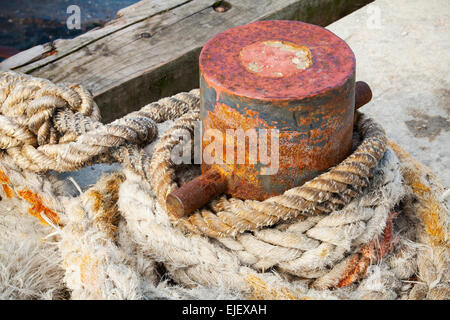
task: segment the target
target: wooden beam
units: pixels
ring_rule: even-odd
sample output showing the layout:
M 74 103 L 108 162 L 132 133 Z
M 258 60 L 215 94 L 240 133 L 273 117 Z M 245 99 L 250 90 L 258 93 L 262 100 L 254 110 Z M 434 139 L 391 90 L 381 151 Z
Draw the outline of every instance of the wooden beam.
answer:
M 232 9 L 222 13 L 216 12 L 213 8 L 214 0 L 166 1 L 146 0 L 119 12 L 119 17 L 103 28 L 89 32 L 72 40 L 67 40 L 56 49 L 57 53 L 16 69 L 18 71 L 25 72 L 57 82 L 74 82 L 81 83 L 93 93 L 103 115 L 103 121 L 108 122 L 162 97 L 198 87 L 198 55 L 205 42 L 215 35 L 232 27 L 259 20 L 278 19 L 300 20 L 325 26 L 369 1 L 341 0 L 229 0 Z
M 162 1 L 148 0 L 144 0 L 118 11 L 115 18 L 107 23 L 101 28 L 95 28 L 73 39 L 56 39 L 53 43 L 49 43 L 26 50 L 0 63 L 0 70 L 16 69 L 21 68 L 17 71 L 28 73 L 61 59 L 75 51 L 83 49 L 84 47 L 118 31 L 165 11 L 172 9 L 189 2 L 189 0 L 168 0 Z

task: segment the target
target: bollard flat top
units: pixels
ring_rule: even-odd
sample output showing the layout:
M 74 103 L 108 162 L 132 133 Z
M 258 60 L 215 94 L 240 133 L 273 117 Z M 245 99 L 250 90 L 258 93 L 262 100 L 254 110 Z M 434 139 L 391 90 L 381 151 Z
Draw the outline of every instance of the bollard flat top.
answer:
M 343 85 L 353 74 L 355 69 L 355 57 L 349 46 L 341 39 L 329 31 L 321 27 L 297 21 L 271 20 L 273 21 L 260 21 L 233 28 L 219 34 L 208 41 L 203 48 L 200 55 L 200 71 L 208 85 L 212 85 L 219 91 L 225 91 L 231 94 L 259 100 L 296 100 L 316 95 L 329 89 Z

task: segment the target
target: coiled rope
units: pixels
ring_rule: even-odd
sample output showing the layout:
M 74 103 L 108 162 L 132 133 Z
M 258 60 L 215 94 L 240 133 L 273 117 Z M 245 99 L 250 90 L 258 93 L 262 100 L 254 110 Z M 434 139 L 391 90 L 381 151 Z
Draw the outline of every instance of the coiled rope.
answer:
M 345 298 L 448 297 L 448 262 L 447 229 L 443 220 L 446 210 L 435 200 L 422 200 L 418 216 L 400 212 L 399 201 L 418 192 L 433 194 L 428 182 L 419 185 L 411 170 L 406 173 L 413 192 L 403 183 L 402 173 L 409 165 L 400 162 L 387 141 L 384 130 L 370 119 L 360 116 L 355 127 L 361 141 L 350 156 L 337 166 L 301 186 L 261 202 L 220 197 L 189 217 L 176 220 L 165 208 L 165 197 L 190 175 L 170 161 L 170 155 L 186 132 L 193 134 L 194 123 L 199 119 L 199 91 L 195 90 L 162 99 L 107 125 L 99 123 L 99 111 L 89 92 L 77 85 L 56 85 L 46 80 L 9 72 L 0 75 L 0 147 L 4 152 L 0 159 L 0 181 L 9 195 L 22 192 L 13 186 L 30 184 L 43 185 L 47 176 L 41 174 L 49 170 L 64 171 L 75 170 L 92 163 L 119 161 L 124 165 L 124 171 L 103 178 L 96 185 L 68 201 L 53 190 L 47 182 L 42 200 L 37 194 L 30 200 L 34 205 L 33 213 L 46 214 L 41 202 L 46 200 L 65 220 L 60 230 L 60 248 L 65 268 L 65 280 L 74 298 L 109 298 L 134 299 L 155 296 L 178 297 L 182 296 L 205 297 L 205 290 L 220 291 L 238 297 L 264 298 L 335 297 Z M 173 287 L 157 284 L 157 263 L 163 263 L 168 275 L 178 286 Z M 156 125 L 174 121 L 170 128 L 159 137 Z M 421 277 L 420 285 L 402 286 L 401 282 L 415 277 Z M 142 148 L 158 138 L 151 155 Z M 416 239 L 421 239 L 428 249 L 415 246 Z M 430 207 L 436 209 L 437 215 L 427 214 Z M 406 232 L 393 232 L 401 225 Z M 433 234 L 433 241 L 428 240 L 427 232 Z
M 0 147 L 10 155 L 21 168 L 39 172 L 51 170 L 60 171 L 72 171 L 96 162 L 112 162 L 111 157 L 127 166 L 145 178 L 157 193 L 159 202 L 164 208 L 167 195 L 177 187 L 175 180 L 175 166 L 170 158 L 173 148 L 179 144 L 181 131 L 187 131 L 193 135 L 194 125 L 199 118 L 199 91 L 195 90 L 188 94 L 182 93 L 170 98 L 162 99 L 107 125 L 101 124 L 99 111 L 89 92 L 78 85 L 56 85 L 49 81 L 7 71 L 0 78 L 1 95 L 0 136 Z M 234 236 L 238 233 L 254 230 L 302 215 L 329 213 L 345 206 L 367 186 L 372 169 L 387 149 L 384 130 L 371 120 L 360 117 L 356 127 L 362 138 L 362 142 L 350 156 L 337 166 L 301 186 L 286 191 L 283 195 L 272 197 L 263 202 L 222 197 L 201 211 L 175 222 L 187 231 L 205 234 L 212 237 Z M 157 123 L 176 119 L 175 124 L 161 138 L 155 148 L 154 155 L 151 160 L 142 150 L 142 144 L 152 142 L 157 136 Z
M 209 207 L 197 212 L 186 218 L 181 218 L 177 222 L 181 227 L 190 232 L 204 234 L 216 238 L 227 236 L 234 236 L 238 233 L 253 230 L 272 225 L 280 221 L 294 218 L 300 215 L 311 215 L 329 213 L 342 208 L 358 195 L 369 183 L 371 172 L 386 150 L 386 138 L 384 130 L 377 124 L 370 119 L 359 117 L 356 130 L 361 136 L 362 142 L 351 155 L 335 167 L 300 186 L 288 190 L 281 195 L 272 197 L 264 201 L 244 200 L 223 197 L 212 202 Z M 176 166 L 171 160 L 170 156 L 174 147 L 178 145 L 183 130 L 192 134 L 194 130 L 194 122 L 199 118 L 197 117 L 183 117 L 175 123 L 173 127 L 164 133 L 155 148 L 150 169 L 151 185 L 156 192 L 161 206 L 165 207 L 166 196 L 178 187 L 175 178 L 175 170 Z

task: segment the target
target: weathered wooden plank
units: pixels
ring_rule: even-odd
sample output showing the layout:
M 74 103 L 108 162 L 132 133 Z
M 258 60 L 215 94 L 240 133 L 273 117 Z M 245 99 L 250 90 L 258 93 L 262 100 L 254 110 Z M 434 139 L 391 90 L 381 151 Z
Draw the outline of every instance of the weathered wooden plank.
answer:
M 92 91 L 104 117 L 104 121 L 109 121 L 138 108 L 147 103 L 183 90 L 189 90 L 198 86 L 198 55 L 203 44 L 214 35 L 232 27 L 259 20 L 270 19 L 288 19 L 305 21 L 322 25 L 326 25 L 337 19 L 354 7 L 371 1 L 339 0 L 286 0 L 280 1 L 266 0 L 254 1 L 250 0 L 230 1 L 232 8 L 220 14 L 212 9 L 212 0 L 192 0 L 181 3 L 170 9 L 133 23 L 90 41 L 86 42 L 63 57 L 52 61 L 38 61 L 17 70 L 24 72 L 30 72 L 34 75 L 51 79 L 53 81 L 79 82 Z M 147 3 L 157 3 L 153 0 Z
M 74 52 L 81 49 L 87 45 L 134 24 L 165 11 L 176 7 L 192 0 L 166 0 L 162 1 L 148 0 L 144 0 L 118 11 L 115 19 L 108 22 L 101 28 L 95 28 L 73 39 L 59 39 L 41 46 L 37 46 L 22 52 L 0 63 L 0 70 L 14 69 L 21 68 L 17 70 L 26 73 L 30 73 L 34 70 L 53 62 L 57 61 Z
M 7 59 L 1 63 L 1 70 L 6 70 L 18 68 L 29 63 L 36 61 L 42 58 L 46 54 L 52 51 L 53 49 L 52 43 L 46 43 L 46 44 L 35 46 L 26 50 L 22 51 Z

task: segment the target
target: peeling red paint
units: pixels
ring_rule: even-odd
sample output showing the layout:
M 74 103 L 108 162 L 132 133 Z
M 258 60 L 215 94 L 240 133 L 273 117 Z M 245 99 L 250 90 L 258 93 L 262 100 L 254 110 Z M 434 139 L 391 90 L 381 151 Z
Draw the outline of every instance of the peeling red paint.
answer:
M 261 41 L 253 43 L 241 49 L 239 56 L 241 64 L 250 72 L 262 77 L 274 77 L 272 78 L 288 77 L 307 69 L 312 63 L 312 59 L 310 50 L 307 47 L 298 45 L 290 42 L 273 40 L 269 40 L 267 41 Z
M 316 95 L 326 91 L 333 86 L 343 85 L 352 74 L 355 67 L 355 57 L 348 45 L 341 39 L 325 28 L 297 21 L 259 21 L 230 29 L 215 36 L 206 43 L 200 55 L 200 70 L 208 83 L 216 88 L 219 96 L 222 91 L 249 98 L 264 100 L 295 100 Z M 259 76 L 247 70 L 238 59 L 241 49 L 254 43 L 269 40 L 277 40 L 284 41 L 308 48 L 311 53 L 313 63 L 309 68 L 291 76 L 276 78 Z
M 14 196 L 14 192 L 10 186 L 9 187 L 10 181 L 7 175 L 0 169 L 0 182 L 2 186 L 2 188 L 7 198 L 11 198 Z

